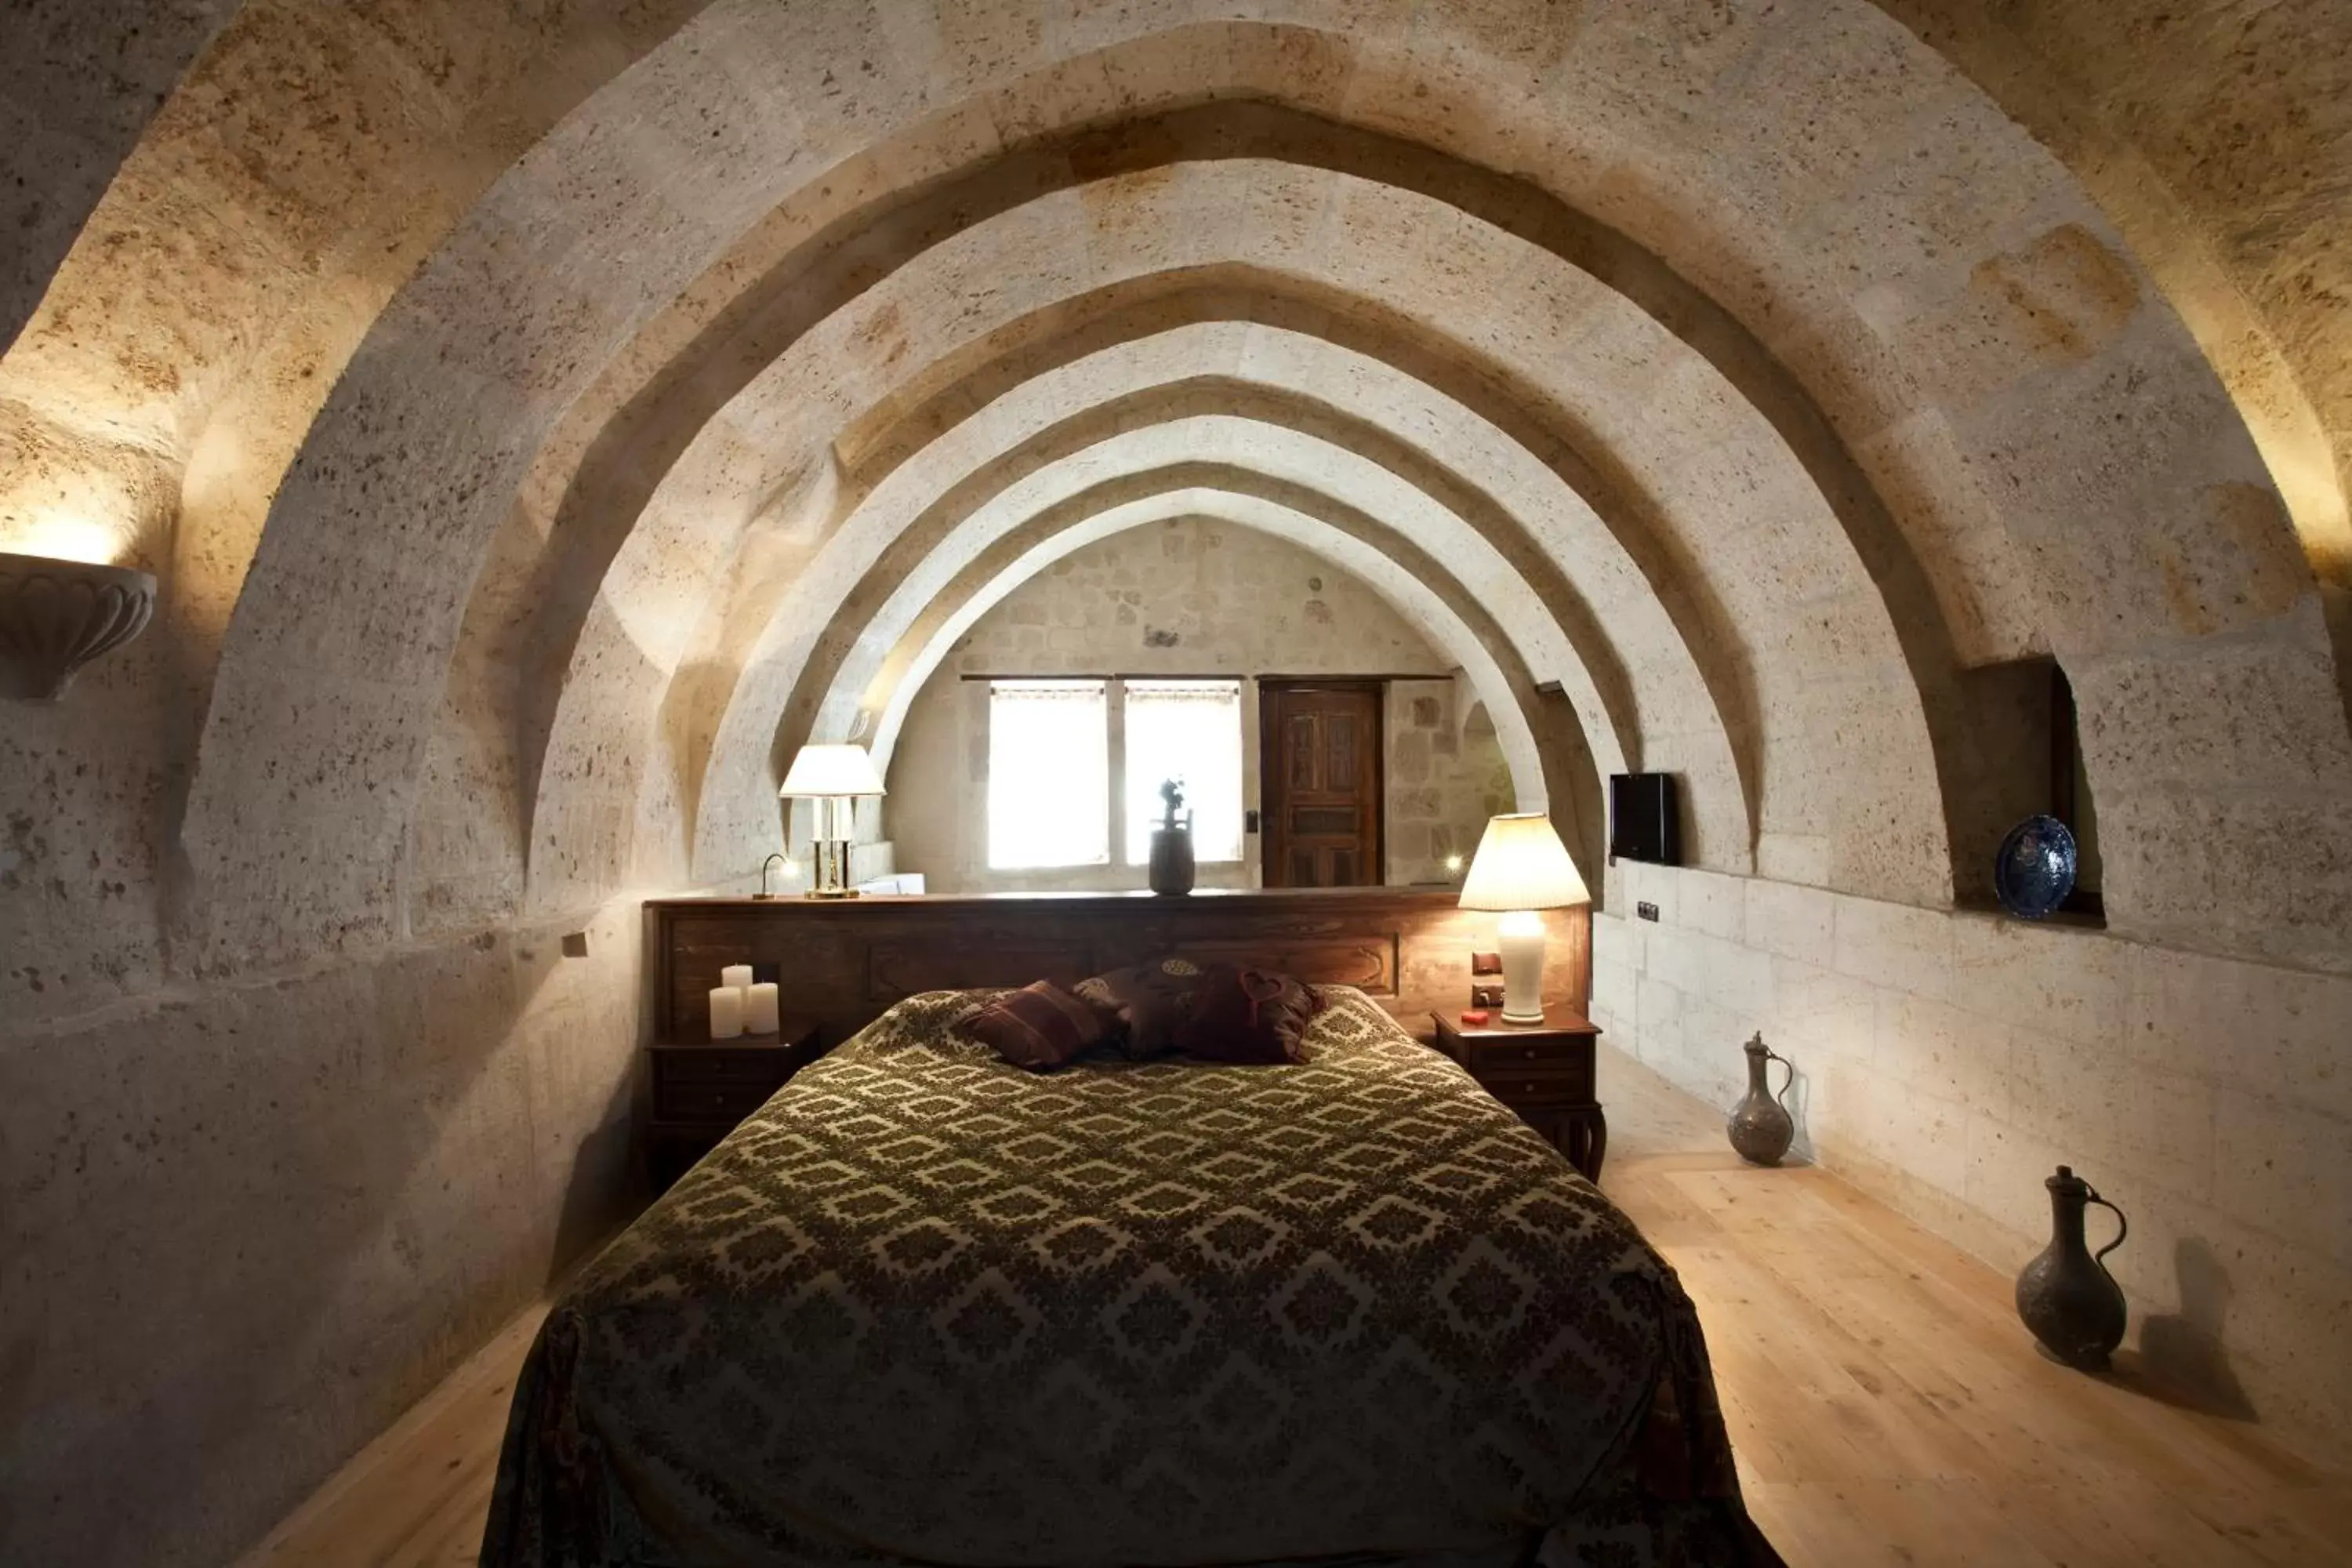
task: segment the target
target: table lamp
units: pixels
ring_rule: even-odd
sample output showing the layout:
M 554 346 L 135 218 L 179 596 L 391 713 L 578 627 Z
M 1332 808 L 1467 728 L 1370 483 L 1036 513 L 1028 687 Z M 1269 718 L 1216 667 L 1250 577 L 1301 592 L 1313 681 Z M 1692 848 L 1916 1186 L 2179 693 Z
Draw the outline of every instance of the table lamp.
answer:
M 784 799 L 809 799 L 815 803 L 812 849 L 813 875 L 807 896 L 819 899 L 854 899 L 857 893 L 847 885 L 848 862 L 854 833 L 855 799 L 883 796 L 887 790 L 866 749 L 858 744 L 805 744 L 796 755 L 778 793 Z
M 1538 1025 L 1543 1021 L 1542 973 L 1547 929 L 1539 910 L 1589 903 L 1588 889 L 1547 814 L 1525 813 L 1493 816 L 1487 825 L 1465 880 L 1458 904 L 1464 909 L 1501 912 L 1497 929 L 1505 984 L 1504 1023 Z

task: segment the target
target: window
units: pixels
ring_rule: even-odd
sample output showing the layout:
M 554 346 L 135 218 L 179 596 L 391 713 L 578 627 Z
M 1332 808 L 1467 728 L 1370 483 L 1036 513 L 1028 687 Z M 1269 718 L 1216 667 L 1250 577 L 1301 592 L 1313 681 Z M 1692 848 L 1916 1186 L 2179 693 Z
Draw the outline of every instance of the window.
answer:
M 1243 763 L 1240 690 L 1237 681 L 1135 680 L 1124 682 L 1124 745 L 1125 858 L 1129 865 L 1148 863 L 1151 832 L 1164 817 L 1160 785 L 1171 777 L 1184 783 L 1186 810 L 1192 814 L 1194 854 L 1198 862 L 1239 861 L 1243 854 Z
M 1107 685 L 1104 680 L 1003 680 L 992 682 L 989 722 L 988 857 L 991 868 L 1007 870 L 1103 864 L 1109 860 L 1109 772 Z

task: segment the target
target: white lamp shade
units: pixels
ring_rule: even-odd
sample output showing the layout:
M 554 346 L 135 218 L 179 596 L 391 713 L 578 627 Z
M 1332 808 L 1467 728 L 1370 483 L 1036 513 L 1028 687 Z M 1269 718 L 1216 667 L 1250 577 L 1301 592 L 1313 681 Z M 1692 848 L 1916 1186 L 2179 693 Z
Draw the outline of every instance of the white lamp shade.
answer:
M 795 757 L 778 794 L 785 798 L 816 798 L 852 796 L 875 797 L 887 792 L 866 748 L 856 744 L 804 744 Z
M 1528 812 L 1491 817 L 1465 878 L 1459 902 L 1464 909 L 1499 911 L 1530 910 L 1580 905 L 1590 901 L 1588 888 L 1547 815 Z

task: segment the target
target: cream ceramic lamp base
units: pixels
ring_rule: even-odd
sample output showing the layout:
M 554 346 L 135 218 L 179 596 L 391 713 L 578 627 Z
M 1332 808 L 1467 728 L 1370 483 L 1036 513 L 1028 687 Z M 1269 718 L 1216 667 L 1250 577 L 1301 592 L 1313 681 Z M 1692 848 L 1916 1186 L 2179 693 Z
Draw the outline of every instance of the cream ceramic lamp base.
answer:
M 1545 1020 L 1541 982 L 1547 933 L 1543 917 L 1533 910 L 1502 913 L 1497 927 L 1498 948 L 1504 974 L 1505 1002 L 1500 1019 L 1506 1024 L 1540 1024 Z

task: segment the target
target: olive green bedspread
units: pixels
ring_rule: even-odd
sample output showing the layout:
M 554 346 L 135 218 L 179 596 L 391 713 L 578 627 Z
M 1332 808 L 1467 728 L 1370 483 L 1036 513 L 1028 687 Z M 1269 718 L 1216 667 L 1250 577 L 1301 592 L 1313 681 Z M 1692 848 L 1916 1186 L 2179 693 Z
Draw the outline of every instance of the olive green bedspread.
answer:
M 1298 1066 L 1097 1065 L 1033 1077 L 948 1033 L 963 995 L 917 996 L 798 1076 L 593 1261 L 551 1312 L 519 1383 L 481 1562 L 497 1568 L 715 1564 L 1223 1564 L 1299 1562 L 1774 1563 L 1741 1507 L 1696 1320 L 1674 1275 L 1621 1214 L 1538 1136 L 1357 993 L 1333 992 Z

